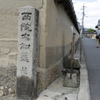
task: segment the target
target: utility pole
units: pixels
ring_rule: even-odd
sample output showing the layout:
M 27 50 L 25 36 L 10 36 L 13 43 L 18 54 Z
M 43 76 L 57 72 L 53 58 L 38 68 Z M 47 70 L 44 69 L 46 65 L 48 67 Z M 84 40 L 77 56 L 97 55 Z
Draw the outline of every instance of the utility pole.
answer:
M 80 63 L 81 61 L 82 56 L 81 58 L 82 51 L 82 38 L 84 31 L 84 22 L 85 10 L 85 6 L 83 4 L 82 11 L 82 29 L 80 35 Z
M 85 6 L 83 4 L 82 11 L 83 9 L 82 14 L 82 33 L 84 33 L 84 22 L 85 10 Z

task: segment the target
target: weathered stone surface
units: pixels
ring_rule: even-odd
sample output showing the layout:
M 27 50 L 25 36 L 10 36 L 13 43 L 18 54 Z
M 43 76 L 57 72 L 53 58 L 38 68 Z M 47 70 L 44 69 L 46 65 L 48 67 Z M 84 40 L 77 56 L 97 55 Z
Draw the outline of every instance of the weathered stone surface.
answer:
M 79 58 L 74 58 L 73 67 L 75 69 L 80 69 L 81 66 L 80 65 Z M 67 58 L 69 59 L 65 60 L 64 65 L 65 63 L 65 68 L 70 68 L 71 66 L 71 58 Z
M 35 89 L 34 85 L 34 81 L 31 79 L 30 79 L 27 77 L 21 76 L 23 77 L 17 77 L 17 95 L 18 99 L 20 99 L 25 100 L 23 99 L 28 100 L 26 99 L 31 100 L 32 100 L 32 99 L 34 96 L 34 91 L 35 93 L 34 89 Z
M 6 87 L 4 86 L 0 86 L 0 95 L 3 96 L 3 95 L 6 96 L 8 95 L 8 89 L 6 85 Z
M 0 86 L 0 90 L 3 90 L 4 88 L 4 86 Z
M 3 92 L 5 96 L 8 95 L 8 88 L 4 88 L 3 91 Z
M 54 100 L 64 100 L 66 99 L 62 96 L 60 95 L 56 95 L 58 96 L 55 96 Z
M 0 67 L 0 84 L 1 88 L 0 86 L 1 89 L 8 86 L 9 87 L 16 86 L 16 66 L 11 66 L 13 67 L 5 67 L 7 68 Z
M 36 73 L 37 65 L 38 59 L 37 61 L 38 49 L 38 20 L 39 14 L 38 10 L 34 8 L 31 6 L 24 6 L 26 7 L 21 7 L 19 10 L 19 14 L 18 31 L 18 55 L 17 72 L 17 97 L 20 99 L 25 99 L 32 100 L 35 94 L 36 90 Z
M 76 74 L 72 74 L 72 79 L 70 79 L 70 74 L 67 74 L 64 81 L 63 85 L 64 87 L 68 87 L 77 88 L 79 84 L 78 83 L 78 78 Z
M 13 56 L 17 55 L 17 52 L 10 52 L 9 55 L 12 56 Z
M 12 87 L 8 89 L 9 93 L 14 94 L 15 92 L 15 87 Z
M 4 92 L 2 91 L 0 91 L 0 97 L 3 96 Z
M 6 54 L 10 52 L 9 48 L 1 48 L 1 50 L 0 51 Z

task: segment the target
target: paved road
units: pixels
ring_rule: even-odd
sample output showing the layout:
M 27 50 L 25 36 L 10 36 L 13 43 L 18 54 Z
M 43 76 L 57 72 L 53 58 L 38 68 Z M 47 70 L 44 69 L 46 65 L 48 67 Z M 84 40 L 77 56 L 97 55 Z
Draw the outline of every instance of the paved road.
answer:
M 89 81 L 90 89 L 91 100 L 100 100 L 100 48 L 96 48 L 96 40 L 94 39 L 90 39 L 83 36 L 82 40 L 84 52 L 87 66 L 88 73 L 89 77 Z

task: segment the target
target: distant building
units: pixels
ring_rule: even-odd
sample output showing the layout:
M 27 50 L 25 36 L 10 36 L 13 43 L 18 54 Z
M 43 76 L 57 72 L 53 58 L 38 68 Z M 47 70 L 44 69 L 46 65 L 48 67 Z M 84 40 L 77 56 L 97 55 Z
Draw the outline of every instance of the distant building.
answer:
M 79 21 L 78 23 L 78 26 L 80 31 L 83 30 L 83 33 L 86 34 L 88 33 L 88 28 L 84 28 L 84 26 L 80 25 Z
M 95 28 L 99 28 L 97 27 L 100 26 L 100 20 L 99 18 L 98 23 L 95 27 Z
M 88 28 L 84 28 L 84 34 L 88 34 Z
M 82 25 L 81 26 L 79 22 L 78 21 L 78 25 L 80 32 L 84 27 Z

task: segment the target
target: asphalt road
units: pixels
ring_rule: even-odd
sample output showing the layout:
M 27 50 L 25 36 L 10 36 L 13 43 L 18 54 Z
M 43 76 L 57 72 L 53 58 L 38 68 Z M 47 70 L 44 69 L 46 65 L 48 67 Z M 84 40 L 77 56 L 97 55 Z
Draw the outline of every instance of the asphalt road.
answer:
M 96 40 L 94 39 L 90 39 L 83 36 L 82 41 L 84 53 L 87 67 L 88 73 L 89 82 L 90 90 L 91 100 L 100 100 L 100 48 L 96 48 Z

